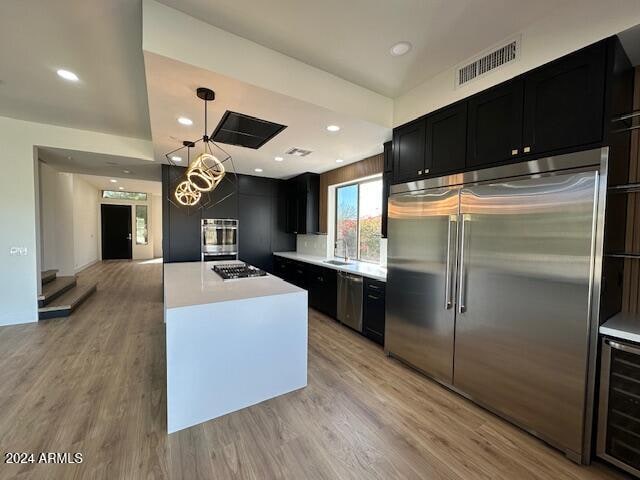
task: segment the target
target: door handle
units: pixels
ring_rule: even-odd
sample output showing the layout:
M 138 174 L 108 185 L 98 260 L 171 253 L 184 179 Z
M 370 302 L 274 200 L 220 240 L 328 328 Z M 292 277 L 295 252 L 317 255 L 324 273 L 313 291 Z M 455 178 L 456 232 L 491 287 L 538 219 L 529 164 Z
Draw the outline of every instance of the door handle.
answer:
M 466 284 L 466 280 L 465 249 L 466 251 L 465 245 L 466 241 L 465 228 L 466 223 L 464 215 L 462 215 L 461 223 L 460 256 L 460 261 L 458 301 L 458 312 L 462 313 L 466 312 L 465 296 Z
M 445 270 L 445 309 L 449 309 L 453 307 L 452 290 L 452 278 L 451 255 L 451 244 L 453 236 L 452 231 L 452 227 L 455 222 L 451 215 L 448 220 L 447 243 L 446 263 Z
M 132 239 L 132 235 L 133 234 L 129 233 L 126 239 L 129 240 L 131 240 Z
M 604 341 L 606 342 L 605 343 L 612 348 L 629 353 L 637 355 L 640 355 L 640 349 L 634 347 L 629 345 L 617 342 L 608 339 Z

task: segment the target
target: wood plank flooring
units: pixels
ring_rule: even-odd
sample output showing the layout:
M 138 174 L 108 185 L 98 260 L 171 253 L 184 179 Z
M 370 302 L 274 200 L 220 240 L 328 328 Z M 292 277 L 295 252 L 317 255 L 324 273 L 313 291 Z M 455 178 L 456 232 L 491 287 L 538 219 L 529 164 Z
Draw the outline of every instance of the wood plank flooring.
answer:
M 70 317 L 29 325 L 0 327 L 0 445 L 2 452 L 82 452 L 84 463 L 67 465 L 0 465 L 0 478 L 35 479 L 457 479 L 573 479 L 622 478 L 599 462 L 587 468 L 575 465 L 554 449 L 385 356 L 380 347 L 313 310 L 309 322 L 309 384 L 306 388 L 168 436 L 166 432 L 165 352 L 160 263 L 138 262 L 107 262 L 93 266 L 81 274 L 82 279 L 99 281 L 98 291 Z

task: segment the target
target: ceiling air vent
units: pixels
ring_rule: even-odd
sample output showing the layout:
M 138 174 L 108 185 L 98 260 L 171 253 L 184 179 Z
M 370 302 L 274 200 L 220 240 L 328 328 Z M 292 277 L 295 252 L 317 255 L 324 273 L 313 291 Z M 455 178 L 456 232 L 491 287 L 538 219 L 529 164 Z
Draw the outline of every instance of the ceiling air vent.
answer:
M 291 155 L 302 157 L 307 156 L 312 153 L 312 151 L 298 148 L 292 148 L 284 153 Z
M 456 69 L 456 87 L 464 85 L 475 79 L 479 78 L 492 71 L 508 63 L 515 61 L 519 57 L 520 43 L 520 39 L 518 38 L 509 42 L 501 47 L 475 57 L 472 61 L 466 62 L 461 66 Z
M 257 149 L 262 146 L 283 130 L 286 126 L 257 118 L 247 115 L 230 111 L 226 111 L 217 127 L 211 135 L 211 139 L 215 142 L 241 146 L 248 148 Z

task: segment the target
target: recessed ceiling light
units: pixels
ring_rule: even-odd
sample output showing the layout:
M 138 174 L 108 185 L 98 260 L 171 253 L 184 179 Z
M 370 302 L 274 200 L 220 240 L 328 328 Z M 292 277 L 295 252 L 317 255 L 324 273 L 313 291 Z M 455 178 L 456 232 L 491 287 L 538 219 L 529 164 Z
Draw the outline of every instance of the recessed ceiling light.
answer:
M 120 186 L 119 189 L 120 190 L 124 190 L 124 187 Z
M 131 170 L 125 170 L 127 169 L 123 170 L 123 173 L 128 174 L 132 173 L 129 171 Z
M 58 69 L 57 72 L 58 76 L 66 80 L 76 82 L 79 80 L 79 77 L 73 72 L 63 69 Z
M 263 171 L 263 169 L 261 168 L 255 168 L 254 171 L 258 173 L 264 172 Z
M 343 163 L 343 159 L 336 159 L 336 163 Z
M 278 162 L 282 162 L 283 161 L 283 157 L 277 156 L 273 159 Z
M 175 156 L 175 155 L 171 157 L 171 160 L 177 162 L 178 162 L 182 161 L 182 157 L 178 156 Z
M 117 183 L 117 180 L 115 179 L 110 179 L 110 182 L 113 183 Z
M 336 132 L 340 130 L 340 127 L 336 125 L 330 125 L 326 127 L 327 130 L 331 132 Z
M 412 44 L 406 41 L 402 41 L 397 43 L 390 48 L 390 52 L 392 56 L 401 56 L 407 53 L 411 50 L 412 46 Z
M 182 117 L 182 116 L 177 119 L 177 120 L 180 124 L 184 125 L 189 126 L 193 124 L 193 121 L 190 119 L 186 117 Z

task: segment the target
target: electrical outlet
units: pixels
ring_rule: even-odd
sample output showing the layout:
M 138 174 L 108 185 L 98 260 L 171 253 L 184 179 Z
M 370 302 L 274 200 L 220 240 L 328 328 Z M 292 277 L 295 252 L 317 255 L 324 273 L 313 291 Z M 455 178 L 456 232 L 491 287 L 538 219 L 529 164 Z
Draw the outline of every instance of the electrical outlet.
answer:
M 13 256 L 26 256 L 28 252 L 27 247 L 11 247 L 10 250 L 10 255 Z

